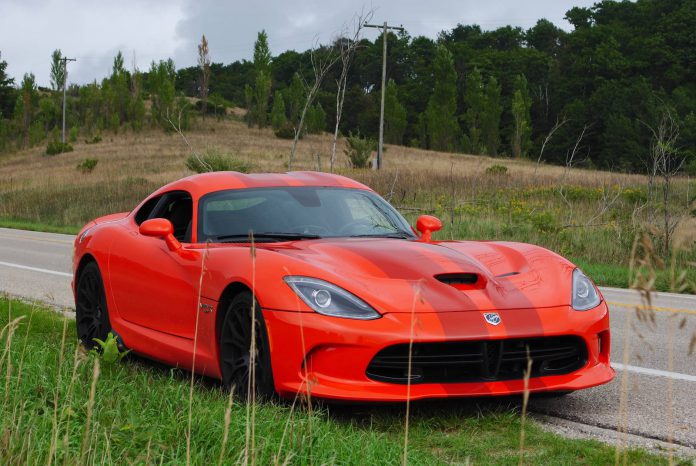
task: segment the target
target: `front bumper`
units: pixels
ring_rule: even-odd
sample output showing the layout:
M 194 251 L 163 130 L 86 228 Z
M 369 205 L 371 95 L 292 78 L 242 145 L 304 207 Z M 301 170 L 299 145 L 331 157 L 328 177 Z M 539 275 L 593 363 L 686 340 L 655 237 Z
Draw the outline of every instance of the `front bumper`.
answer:
M 385 347 L 410 341 L 413 334 L 413 342 L 430 342 L 540 337 L 574 335 L 581 337 L 587 346 L 587 362 L 582 368 L 567 374 L 531 378 L 527 386 L 530 392 L 569 391 L 587 388 L 609 382 L 615 374 L 609 363 L 609 319 L 607 306 L 603 301 L 598 307 L 589 311 L 579 312 L 567 306 L 538 309 L 525 309 L 495 311 L 501 316 L 502 324 L 495 326 L 487 324 L 483 317 L 484 311 L 415 314 L 405 313 L 388 313 L 378 320 L 362 321 L 330 317 L 314 313 L 263 310 L 269 336 L 274 379 L 277 392 L 284 397 L 292 397 L 299 393 L 311 392 L 312 396 L 325 399 L 361 401 L 401 401 L 432 398 L 503 395 L 525 392 L 524 379 L 497 381 L 454 383 L 424 383 L 407 385 L 376 381 L 367 377 L 366 370 L 373 357 Z

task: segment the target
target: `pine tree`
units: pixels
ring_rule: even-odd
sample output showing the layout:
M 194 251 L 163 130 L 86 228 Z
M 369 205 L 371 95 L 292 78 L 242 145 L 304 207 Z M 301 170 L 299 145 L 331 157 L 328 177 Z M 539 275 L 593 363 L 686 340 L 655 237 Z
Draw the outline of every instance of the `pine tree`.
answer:
M 294 73 L 291 83 L 284 95 L 286 99 L 286 106 L 289 119 L 293 126 L 297 125 L 305 98 L 305 91 L 300 77 L 298 73 Z
M 491 76 L 486 84 L 485 93 L 485 105 L 481 120 L 481 139 L 488 155 L 497 157 L 500 144 L 500 123 L 503 110 L 501 99 L 501 87 L 495 78 Z
M 247 83 L 244 88 L 245 106 L 246 110 L 247 110 L 245 118 L 248 126 L 250 129 L 254 124 L 255 120 L 254 101 L 254 91 L 252 87 Z
M 426 110 L 426 122 L 430 149 L 448 151 L 453 151 L 458 148 L 460 136 L 460 129 L 456 118 L 457 102 L 457 77 L 452 56 L 448 49 L 443 45 L 439 45 L 432 65 L 435 82 L 434 90 L 428 102 Z
M 24 75 L 20 88 L 20 95 L 17 100 L 17 104 L 15 108 L 15 117 L 18 121 L 22 132 L 22 143 L 24 147 L 28 146 L 30 142 L 29 130 L 33 120 L 36 108 L 38 97 L 37 88 L 34 75 L 29 73 Z
M 325 130 L 326 124 L 326 114 L 321 105 L 322 104 L 317 103 L 308 110 L 306 118 L 306 127 L 307 133 L 312 134 L 319 134 Z
M 265 128 L 268 123 L 268 102 L 270 97 L 272 84 L 270 74 L 264 71 L 257 73 L 255 84 L 255 115 L 258 128 Z
M 271 113 L 271 124 L 274 130 L 280 129 L 287 121 L 284 98 L 281 91 L 276 91 L 274 97 L 273 101 L 273 105 Z
M 148 77 L 152 106 L 152 116 L 155 123 L 160 125 L 167 130 L 171 127 L 170 121 L 176 123 L 178 118 L 175 114 L 175 70 L 173 61 L 169 59 L 165 61 L 152 62 Z
M 62 90 L 65 78 L 65 65 L 62 60 L 62 53 L 60 49 L 57 49 L 52 52 L 51 60 L 50 81 L 52 90 L 57 91 Z
M 524 75 L 519 75 L 515 80 L 512 102 L 513 130 L 511 142 L 513 157 L 517 158 L 525 156 L 531 144 L 531 118 L 530 114 L 531 108 L 531 98 L 529 93 L 527 81 Z
M 391 144 L 402 144 L 407 124 L 407 113 L 405 108 L 399 101 L 398 97 L 397 84 L 392 80 L 388 81 L 385 91 L 385 111 L 384 132 L 385 142 Z
M 254 104 L 254 111 L 257 124 L 259 128 L 263 128 L 267 126 L 268 122 L 268 103 L 271 93 L 272 82 L 270 66 L 271 62 L 271 55 L 268 43 L 268 37 L 264 29 L 258 33 L 257 39 L 254 45 L 254 68 L 256 73 L 254 95 L 255 99 Z
M 10 118 L 16 101 L 16 91 L 14 87 L 14 78 L 9 78 L 6 72 L 7 62 L 1 59 L 1 53 L 0 55 L 0 119 L 5 118 Z
M 464 142 L 464 150 L 472 154 L 480 154 L 482 151 L 482 144 L 481 139 L 483 115 L 486 109 L 486 104 L 484 92 L 483 81 L 480 71 L 475 67 L 474 70 L 468 74 L 465 81 L 464 102 L 466 107 L 466 111 L 462 118 L 467 128 L 467 133 Z

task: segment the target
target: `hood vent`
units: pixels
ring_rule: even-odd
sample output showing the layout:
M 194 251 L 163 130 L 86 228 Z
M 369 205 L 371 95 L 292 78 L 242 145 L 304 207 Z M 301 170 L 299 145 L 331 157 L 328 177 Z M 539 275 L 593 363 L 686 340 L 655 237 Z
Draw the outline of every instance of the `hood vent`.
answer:
M 440 274 L 435 276 L 436 279 L 441 282 L 451 286 L 459 290 L 466 290 L 479 289 L 485 287 L 485 279 L 477 273 L 449 273 L 447 274 Z

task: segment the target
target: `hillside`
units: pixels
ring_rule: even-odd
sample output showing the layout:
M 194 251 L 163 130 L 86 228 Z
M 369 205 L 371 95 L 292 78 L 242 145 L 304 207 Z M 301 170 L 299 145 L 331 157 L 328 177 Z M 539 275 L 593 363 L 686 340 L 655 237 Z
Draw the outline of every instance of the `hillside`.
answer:
M 389 200 L 412 220 L 421 212 L 440 216 L 446 225 L 439 238 L 515 240 L 539 244 L 572 258 L 593 272 L 600 283 L 626 286 L 632 246 L 639 232 L 651 230 L 659 251 L 662 208 L 656 198 L 647 203 L 647 177 L 537 164 L 531 161 L 434 152 L 400 146 L 387 146 L 383 171 L 348 169 L 343 149 L 339 150 L 339 172 L 368 184 Z M 104 133 L 101 143 L 89 144 L 81 136 L 72 152 L 46 157 L 43 146 L 0 156 L 0 218 L 4 225 L 73 232 L 94 217 L 112 212 L 131 210 L 144 197 L 162 184 L 191 174 L 184 164 L 191 151 L 179 134 L 155 129 L 138 132 Z M 221 121 L 207 119 L 194 122 L 193 128 L 185 134 L 193 150 L 199 153 L 216 151 L 250 163 L 255 171 L 284 171 L 291 141 L 276 138 L 270 130 L 251 129 L 236 119 Z M 675 232 L 676 244 L 688 250 L 678 254 L 679 263 L 693 259 L 693 221 L 688 216 L 695 192 L 687 178 L 675 180 L 670 199 L 670 215 L 681 221 Z M 307 136 L 300 141 L 294 170 L 328 169 L 331 138 L 325 134 Z M 92 172 L 82 172 L 75 167 L 87 158 L 99 161 Z M 659 283 L 660 289 L 671 287 L 665 274 Z

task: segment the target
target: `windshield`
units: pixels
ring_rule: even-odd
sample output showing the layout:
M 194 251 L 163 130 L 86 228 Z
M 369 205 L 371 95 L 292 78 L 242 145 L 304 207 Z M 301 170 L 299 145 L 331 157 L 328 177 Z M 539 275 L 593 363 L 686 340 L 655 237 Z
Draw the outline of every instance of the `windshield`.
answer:
M 206 195 L 199 201 L 198 242 L 243 242 L 248 240 L 249 232 L 253 232 L 256 241 L 277 241 L 293 239 L 307 239 L 331 237 L 382 237 L 411 238 L 415 237 L 408 223 L 398 212 L 379 196 L 369 191 L 354 189 L 311 187 L 280 187 L 221 191 Z

